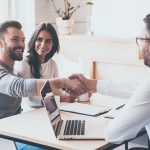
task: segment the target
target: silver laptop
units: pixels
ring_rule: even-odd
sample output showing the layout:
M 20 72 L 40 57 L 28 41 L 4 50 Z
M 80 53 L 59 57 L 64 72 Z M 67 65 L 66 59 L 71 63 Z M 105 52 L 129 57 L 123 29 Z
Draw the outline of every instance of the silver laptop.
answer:
M 105 126 L 106 126 L 104 122 L 96 120 L 98 121 L 96 122 L 95 120 L 94 122 L 89 120 L 63 120 L 61 117 L 60 112 L 55 101 L 55 100 L 54 96 L 45 96 L 47 95 L 45 94 L 50 92 L 50 89 L 49 82 L 47 81 L 41 90 L 41 94 L 43 99 L 43 104 L 46 108 L 51 124 L 55 134 L 56 138 L 65 140 L 82 139 L 104 139 L 104 130 Z

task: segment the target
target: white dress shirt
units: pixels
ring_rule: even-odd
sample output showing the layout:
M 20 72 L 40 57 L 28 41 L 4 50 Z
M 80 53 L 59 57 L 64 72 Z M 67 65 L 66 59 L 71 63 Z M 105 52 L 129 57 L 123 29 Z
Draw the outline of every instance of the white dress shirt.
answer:
M 150 79 L 146 80 L 138 86 L 138 83 L 134 82 L 123 82 L 103 81 L 98 81 L 97 86 L 97 91 L 101 93 L 113 96 L 120 97 L 130 97 L 130 99 L 127 103 L 123 109 L 118 115 L 118 116 L 109 123 L 106 129 L 105 135 L 105 139 L 109 142 L 116 143 L 118 144 L 126 140 L 134 138 L 143 127 L 145 127 L 147 131 L 149 138 L 150 136 Z

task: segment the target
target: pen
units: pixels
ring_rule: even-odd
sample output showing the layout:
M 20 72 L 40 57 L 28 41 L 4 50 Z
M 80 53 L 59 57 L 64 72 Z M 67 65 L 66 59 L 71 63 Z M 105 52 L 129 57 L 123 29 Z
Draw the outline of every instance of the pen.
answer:
M 118 110 L 125 106 L 125 104 L 122 105 L 116 108 L 116 110 Z
M 113 117 L 109 116 L 104 116 L 104 118 L 111 119 L 115 119 Z

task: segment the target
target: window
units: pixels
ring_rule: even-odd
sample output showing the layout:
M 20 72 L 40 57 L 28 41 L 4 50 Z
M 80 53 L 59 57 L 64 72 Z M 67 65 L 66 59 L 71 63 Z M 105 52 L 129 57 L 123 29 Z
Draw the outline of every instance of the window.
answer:
M 94 35 L 102 37 L 107 37 L 126 38 L 134 38 L 139 35 L 143 26 L 143 19 L 146 15 L 146 14 L 150 13 L 150 7 L 149 9 L 150 3 L 150 1 L 148 0 L 93 0 L 94 5 L 93 6 L 92 12 L 91 27 L 94 32 Z
M 4 21 L 8 16 L 8 10 L 7 12 L 8 8 L 7 10 L 8 6 L 8 1 L 6 0 L 0 0 L 0 22 Z

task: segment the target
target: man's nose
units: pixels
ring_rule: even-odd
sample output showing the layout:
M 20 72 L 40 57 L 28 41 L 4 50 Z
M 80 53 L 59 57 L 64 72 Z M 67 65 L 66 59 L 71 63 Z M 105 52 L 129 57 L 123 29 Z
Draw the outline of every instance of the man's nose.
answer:
M 19 41 L 18 39 L 18 46 L 25 47 L 25 41 L 20 39 Z

